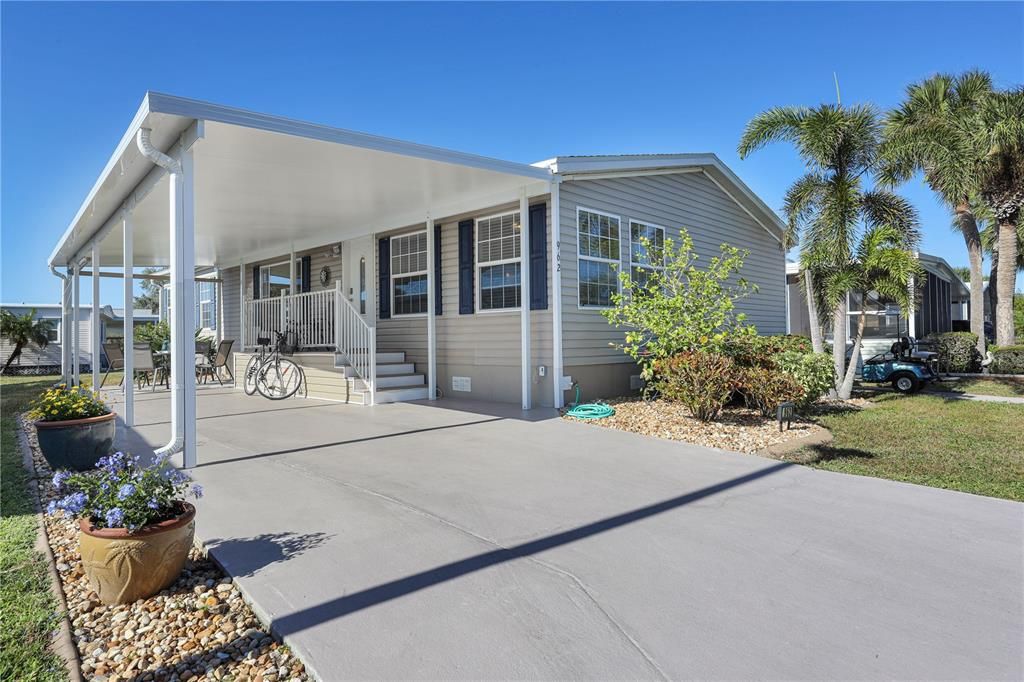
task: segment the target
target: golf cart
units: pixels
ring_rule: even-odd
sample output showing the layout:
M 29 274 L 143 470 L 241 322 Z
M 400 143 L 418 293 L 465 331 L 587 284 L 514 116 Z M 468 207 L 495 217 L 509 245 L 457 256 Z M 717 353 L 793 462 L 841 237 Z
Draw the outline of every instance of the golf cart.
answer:
M 925 384 L 939 379 L 937 353 L 917 350 L 917 340 L 903 336 L 893 343 L 888 352 L 876 355 L 864 362 L 862 370 L 862 380 L 866 382 L 883 383 L 891 383 L 894 389 L 901 393 L 908 394 L 917 391 Z

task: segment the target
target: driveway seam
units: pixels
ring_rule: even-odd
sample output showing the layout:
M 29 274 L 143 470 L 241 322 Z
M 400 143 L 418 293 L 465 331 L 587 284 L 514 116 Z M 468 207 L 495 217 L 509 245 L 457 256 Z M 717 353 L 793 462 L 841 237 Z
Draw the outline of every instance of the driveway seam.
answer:
M 278 463 L 311 478 L 326 480 L 369 496 L 375 497 L 413 513 L 432 520 L 456 531 L 500 550 L 508 550 L 512 549 L 494 540 L 481 535 L 437 514 L 390 495 L 323 474 L 316 474 L 299 465 L 282 461 Z M 572 572 L 550 563 L 531 556 L 524 556 L 523 559 L 539 567 L 569 580 L 580 590 L 620 635 L 662 679 L 667 681 L 672 679 L 638 640 L 629 634 L 624 627 L 600 602 L 583 580 Z

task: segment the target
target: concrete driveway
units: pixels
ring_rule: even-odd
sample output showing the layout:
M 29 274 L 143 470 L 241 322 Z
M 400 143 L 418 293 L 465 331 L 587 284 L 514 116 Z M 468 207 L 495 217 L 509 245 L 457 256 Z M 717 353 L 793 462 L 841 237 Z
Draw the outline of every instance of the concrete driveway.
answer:
M 1021 679 L 1024 629 L 1024 504 L 779 464 L 769 460 L 564 422 L 548 414 L 446 401 L 367 408 L 307 400 L 273 403 L 226 389 L 199 390 L 199 465 L 193 474 L 207 489 L 200 506 L 198 533 L 275 628 L 322 679 L 477 679 L 838 678 Z M 123 443 L 163 444 L 169 430 L 167 394 L 140 395 L 135 433 L 121 434 Z

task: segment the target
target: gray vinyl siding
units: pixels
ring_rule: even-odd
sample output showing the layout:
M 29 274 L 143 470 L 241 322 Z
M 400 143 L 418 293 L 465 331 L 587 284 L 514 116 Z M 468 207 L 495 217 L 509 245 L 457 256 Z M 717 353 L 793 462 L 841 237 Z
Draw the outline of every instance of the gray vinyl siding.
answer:
M 680 227 L 685 227 L 694 241 L 694 249 L 704 263 L 719 252 L 719 245 L 724 242 L 749 251 L 741 275 L 760 288 L 757 293 L 739 302 L 738 307 L 761 334 L 782 334 L 786 328 L 784 255 L 779 242 L 702 173 L 680 173 L 618 178 L 568 181 L 561 184 L 561 215 L 563 323 L 563 351 L 565 368 L 587 365 L 632 362 L 627 356 L 609 345 L 623 340 L 623 332 L 610 326 L 598 309 L 578 307 L 577 207 L 591 208 L 620 217 L 620 266 L 629 267 L 629 219 L 664 226 L 668 238 L 677 239 Z
M 477 218 L 516 210 L 520 207 L 516 203 L 482 209 L 471 214 L 441 219 L 441 274 L 443 315 L 436 317 L 438 386 L 446 396 L 517 403 L 521 396 L 520 370 L 521 362 L 521 317 L 519 311 L 459 314 L 458 223 L 466 218 Z M 427 365 L 427 317 L 399 317 L 377 321 L 378 351 L 406 351 L 408 361 L 416 363 L 418 372 L 425 372 Z M 551 374 L 541 378 L 537 370 L 541 364 L 550 369 L 552 362 L 552 322 L 550 306 L 550 247 L 545 271 L 548 281 L 549 309 L 531 311 L 531 368 L 533 404 L 552 405 Z M 452 392 L 451 376 L 469 376 L 473 385 L 470 393 Z M 551 226 L 549 197 L 531 199 L 531 204 L 545 203 L 548 209 L 547 226 Z M 390 233 L 395 235 L 424 229 L 422 225 Z M 545 242 L 550 243 L 550 233 L 546 233 Z M 475 273 L 474 284 L 479 284 Z
M 31 345 L 24 347 L 20 357 L 11 367 L 51 366 L 61 366 L 61 342 L 50 342 L 44 349 Z M 91 363 L 91 308 L 84 307 L 80 310 L 79 319 L 79 352 L 80 362 L 84 365 Z M 5 338 L 0 338 L 0 368 L 10 355 L 15 346 Z M 41 315 L 37 314 L 37 318 L 45 316 L 59 333 L 61 323 L 59 309 L 54 318 L 49 311 Z M 21 315 L 30 311 L 30 307 L 13 306 L 8 308 L 14 315 Z
M 232 353 L 240 350 L 241 338 L 240 318 L 241 300 L 239 289 L 240 267 L 219 269 L 219 275 L 222 280 L 220 296 L 221 312 L 223 319 L 219 321 L 222 328 L 222 339 L 233 339 Z

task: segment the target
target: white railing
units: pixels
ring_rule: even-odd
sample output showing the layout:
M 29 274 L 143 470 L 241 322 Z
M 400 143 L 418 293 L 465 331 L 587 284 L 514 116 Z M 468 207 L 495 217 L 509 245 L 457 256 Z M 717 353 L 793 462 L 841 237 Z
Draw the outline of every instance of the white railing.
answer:
M 335 315 L 334 306 L 335 290 L 326 290 L 281 297 L 284 314 L 284 328 L 296 334 L 298 346 L 301 350 L 324 349 L 334 349 L 336 340 L 334 327 Z
M 357 309 L 342 293 L 340 281 L 335 288 L 336 319 L 340 322 L 335 326 L 336 336 L 335 345 L 338 352 L 343 354 L 351 366 L 366 386 L 370 399 L 370 404 L 375 404 L 376 382 L 376 330 L 365 321 Z
M 283 329 L 282 322 L 282 299 L 276 297 L 246 301 L 245 320 L 245 328 L 243 332 L 243 348 L 253 348 L 259 345 L 258 339 L 267 338 L 273 341 L 273 331 Z

